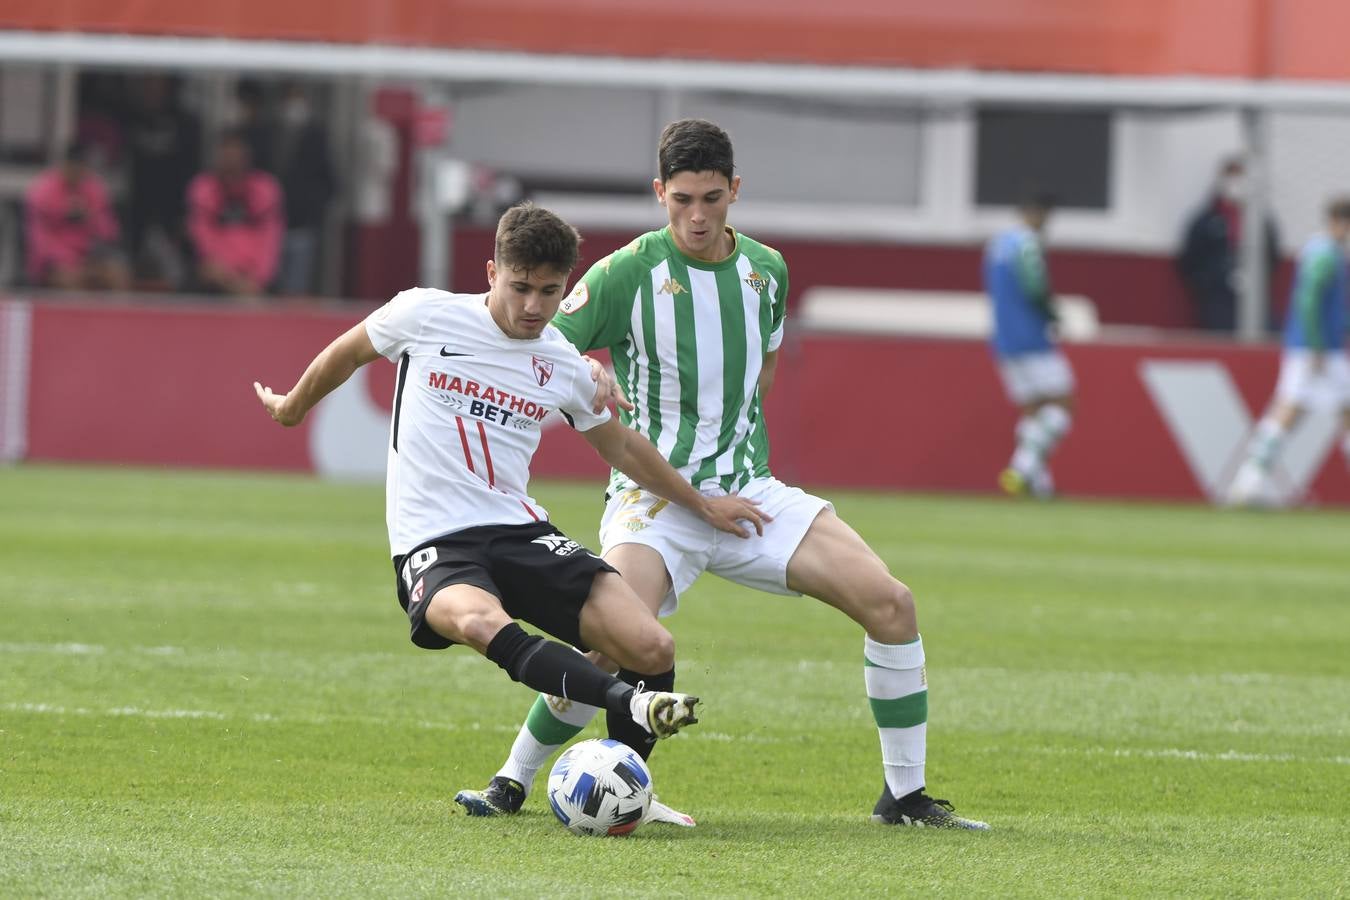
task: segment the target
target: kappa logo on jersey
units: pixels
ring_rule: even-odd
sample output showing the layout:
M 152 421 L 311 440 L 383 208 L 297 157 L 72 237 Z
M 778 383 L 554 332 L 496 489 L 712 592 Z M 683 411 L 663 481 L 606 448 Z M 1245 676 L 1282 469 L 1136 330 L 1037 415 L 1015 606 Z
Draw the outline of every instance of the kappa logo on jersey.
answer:
M 557 556 L 566 556 L 585 549 L 579 543 L 558 533 L 554 533 L 534 539 L 531 543 L 542 545 Z
M 753 290 L 758 293 L 764 291 L 768 286 L 768 278 L 756 272 L 752 271 L 744 278 L 744 282 Z
M 554 367 L 554 362 L 542 359 L 536 356 L 532 356 L 532 366 L 539 385 L 543 386 L 547 384 L 552 375 Z
M 586 305 L 589 300 L 589 293 L 586 283 L 583 281 L 577 285 L 568 297 L 564 299 L 560 307 L 561 312 L 566 315 L 571 315 Z
M 667 278 L 657 292 L 657 294 L 670 294 L 673 296 L 684 293 L 688 293 L 688 289 L 677 280 L 673 278 Z

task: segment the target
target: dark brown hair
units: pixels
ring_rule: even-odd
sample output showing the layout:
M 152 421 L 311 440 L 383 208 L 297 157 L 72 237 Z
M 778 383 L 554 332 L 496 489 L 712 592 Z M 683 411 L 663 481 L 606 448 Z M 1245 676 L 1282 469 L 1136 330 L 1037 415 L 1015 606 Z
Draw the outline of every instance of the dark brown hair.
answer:
M 699 119 L 683 119 L 667 125 L 660 137 L 658 145 L 658 166 L 660 180 L 664 183 L 681 171 L 699 172 L 714 171 L 723 175 L 730 181 L 734 174 L 734 156 L 731 140 L 723 129 L 710 121 Z
M 578 257 L 578 247 L 581 239 L 576 229 L 552 212 L 527 201 L 510 208 L 500 218 L 496 233 L 494 257 L 498 265 L 529 272 L 541 267 L 551 268 L 561 273 L 568 273 L 575 267 Z

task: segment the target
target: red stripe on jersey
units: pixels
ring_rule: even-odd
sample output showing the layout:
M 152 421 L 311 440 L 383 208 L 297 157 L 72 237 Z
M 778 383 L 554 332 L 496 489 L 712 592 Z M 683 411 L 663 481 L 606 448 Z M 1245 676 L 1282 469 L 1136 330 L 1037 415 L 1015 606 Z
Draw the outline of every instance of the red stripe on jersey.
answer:
M 481 421 L 477 421 L 477 426 L 486 462 L 489 487 L 493 487 L 495 483 L 495 476 L 487 438 L 485 428 Z
M 524 501 L 520 501 L 522 505 L 535 521 L 541 521 L 537 513 L 527 504 Z
M 462 417 L 456 416 L 456 421 L 467 465 L 470 472 L 476 472 L 468 443 L 467 436 Z

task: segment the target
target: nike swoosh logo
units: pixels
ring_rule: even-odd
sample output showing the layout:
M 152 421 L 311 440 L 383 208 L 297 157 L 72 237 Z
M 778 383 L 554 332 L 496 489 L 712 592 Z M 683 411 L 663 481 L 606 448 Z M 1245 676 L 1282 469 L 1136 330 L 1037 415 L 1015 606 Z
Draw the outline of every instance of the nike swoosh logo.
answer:
M 440 351 L 440 355 L 443 357 L 463 357 L 473 355 L 468 353 L 454 352 L 447 351 L 443 345 Z

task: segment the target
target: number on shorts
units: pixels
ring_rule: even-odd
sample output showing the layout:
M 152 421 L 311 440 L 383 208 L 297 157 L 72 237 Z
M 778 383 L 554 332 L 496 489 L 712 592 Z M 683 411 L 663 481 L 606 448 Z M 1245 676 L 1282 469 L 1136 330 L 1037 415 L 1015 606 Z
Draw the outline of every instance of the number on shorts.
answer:
M 403 580 L 409 591 L 413 591 L 413 580 L 416 575 L 424 570 L 437 559 L 437 552 L 435 547 L 426 547 L 409 556 L 405 561 L 401 573 Z

